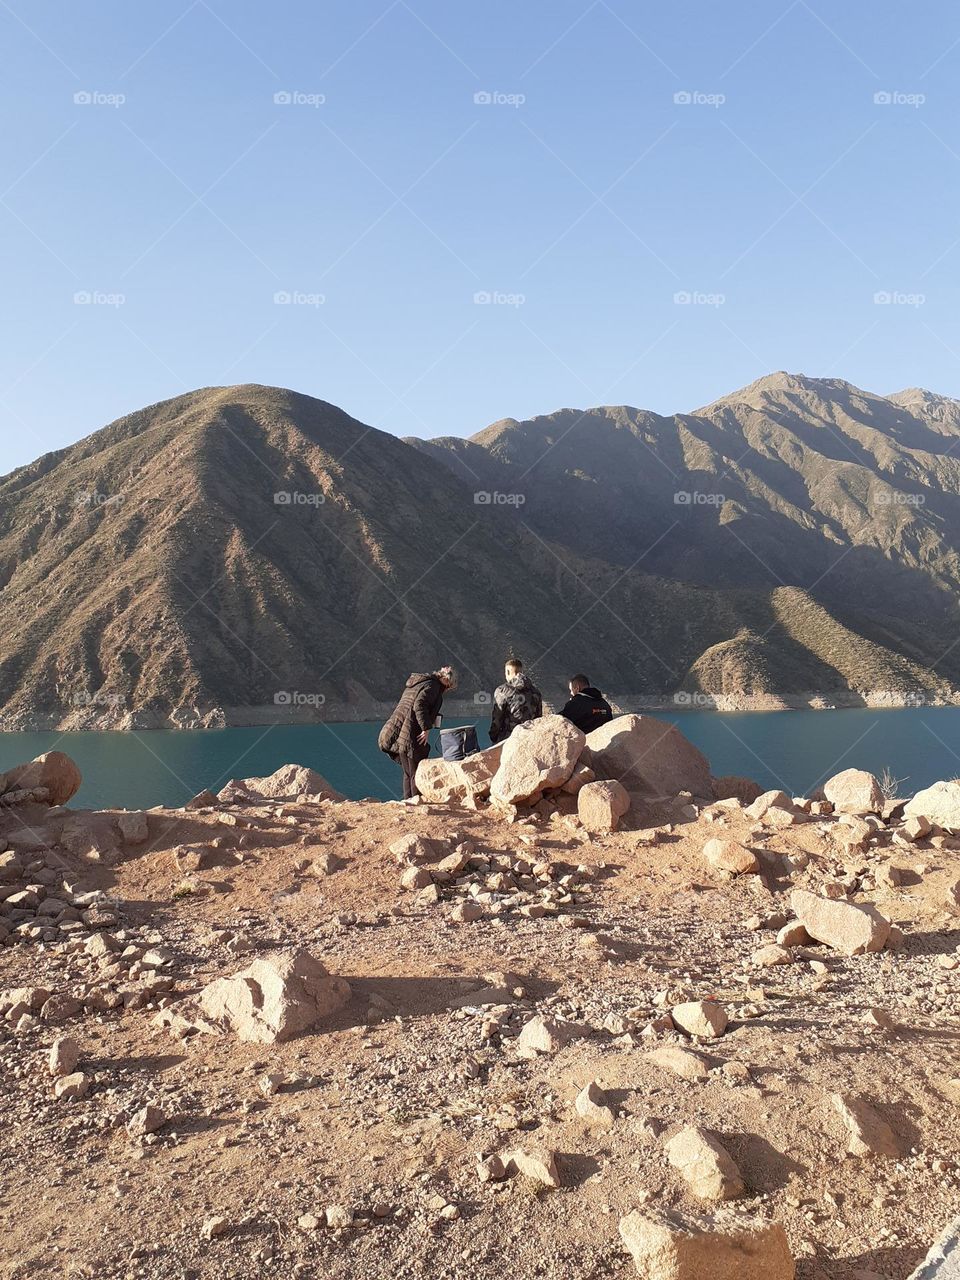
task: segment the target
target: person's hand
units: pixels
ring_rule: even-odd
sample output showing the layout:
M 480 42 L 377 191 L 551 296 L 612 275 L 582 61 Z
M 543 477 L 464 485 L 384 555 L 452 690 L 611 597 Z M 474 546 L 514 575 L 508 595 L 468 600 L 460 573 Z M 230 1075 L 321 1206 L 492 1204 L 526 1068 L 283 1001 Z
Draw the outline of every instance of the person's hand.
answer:
M 420 745 L 427 745 L 429 740 L 429 731 L 424 731 L 419 735 L 417 740 Z

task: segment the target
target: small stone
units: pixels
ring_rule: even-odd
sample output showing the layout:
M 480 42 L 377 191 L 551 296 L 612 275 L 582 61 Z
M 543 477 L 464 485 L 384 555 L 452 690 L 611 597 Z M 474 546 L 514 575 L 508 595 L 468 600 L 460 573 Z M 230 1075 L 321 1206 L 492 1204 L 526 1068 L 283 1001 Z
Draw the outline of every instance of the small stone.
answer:
M 748 873 L 756 873 L 760 869 L 757 857 L 750 849 L 735 840 L 714 838 L 707 841 L 703 848 L 703 854 L 707 862 L 714 868 L 734 875 Z
M 790 948 L 809 945 L 811 940 L 803 924 L 798 921 L 793 921 L 783 926 L 777 933 L 776 941 L 779 946 Z
M 327 1227 L 333 1229 L 345 1229 L 352 1226 L 354 1217 L 353 1212 L 350 1208 L 337 1204 L 326 1206 L 324 1216 Z
M 58 1078 L 54 1085 L 55 1096 L 62 1101 L 74 1101 L 82 1099 L 88 1094 L 90 1087 L 90 1079 L 81 1071 L 77 1071 Z
M 857 1157 L 877 1155 L 894 1158 L 901 1154 L 900 1143 L 892 1129 L 864 1099 L 851 1095 L 838 1094 L 832 1096 L 833 1108 L 839 1112 L 848 1130 L 848 1153 Z
M 516 1042 L 518 1050 L 530 1056 L 540 1053 L 548 1054 L 553 1053 L 563 1047 L 569 1037 L 564 1027 L 554 1021 L 537 1016 L 526 1023 Z
M 645 1280 L 795 1280 L 795 1267 L 783 1227 L 778 1223 L 727 1211 L 716 1217 L 636 1210 L 620 1219 L 619 1232 L 626 1248 L 633 1258 L 637 1273 Z
M 689 1035 L 704 1038 L 715 1038 L 721 1036 L 725 1030 L 728 1022 L 728 1017 L 723 1007 L 712 1000 L 687 1002 L 677 1005 L 670 1011 L 674 1024 Z
M 313 1232 L 319 1227 L 320 1221 L 318 1217 L 311 1213 L 306 1213 L 299 1216 L 297 1220 L 297 1225 L 300 1230 L 306 1232 Z
M 614 1123 L 616 1118 L 607 1094 L 600 1086 L 597 1081 L 593 1080 L 584 1087 L 577 1096 L 575 1106 L 577 1113 L 589 1122 L 601 1126 L 608 1127 Z
M 433 884 L 433 879 L 430 872 L 424 867 L 413 866 L 404 871 L 400 880 L 400 885 L 404 890 L 413 891 L 421 890 Z
M 212 1216 L 205 1221 L 201 1229 L 201 1235 L 204 1240 L 212 1240 L 223 1236 L 229 1230 L 229 1224 L 226 1218 L 219 1216 Z
M 716 1137 L 703 1128 L 691 1126 L 683 1129 L 666 1144 L 666 1152 L 671 1165 L 680 1172 L 693 1194 L 703 1200 L 729 1200 L 741 1196 L 745 1189 L 739 1170 L 732 1158 Z
M 126 1131 L 130 1137 L 143 1137 L 160 1129 L 166 1121 L 167 1117 L 161 1109 L 154 1105 L 147 1105 L 136 1113 L 127 1124 Z
M 48 1063 L 50 1074 L 54 1077 L 68 1076 L 75 1071 L 80 1057 L 79 1047 L 75 1039 L 69 1036 L 59 1037 L 52 1045 L 49 1052 Z
M 752 963 L 759 967 L 771 967 L 790 964 L 794 961 L 790 951 L 784 947 L 776 944 L 770 944 L 756 950 L 752 956 Z
M 474 902 L 467 900 L 455 905 L 450 914 L 451 919 L 459 923 L 467 923 L 476 921 L 483 917 L 484 913 L 483 907 Z
M 507 1173 L 517 1174 L 551 1188 L 558 1188 L 561 1184 L 555 1153 L 549 1149 L 532 1153 L 521 1150 L 515 1150 L 506 1157 Z
M 693 1082 L 705 1080 L 709 1077 L 709 1067 L 706 1061 L 698 1054 L 675 1045 L 665 1045 L 647 1055 L 649 1061 L 669 1071 L 683 1079 Z

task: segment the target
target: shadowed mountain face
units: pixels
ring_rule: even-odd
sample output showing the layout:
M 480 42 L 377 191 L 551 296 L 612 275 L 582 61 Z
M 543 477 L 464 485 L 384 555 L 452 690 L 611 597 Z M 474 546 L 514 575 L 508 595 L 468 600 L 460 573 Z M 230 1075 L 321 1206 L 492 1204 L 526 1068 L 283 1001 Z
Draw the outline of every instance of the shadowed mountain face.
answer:
M 471 440 L 399 441 L 310 396 L 259 386 L 205 389 L 147 408 L 0 480 L 0 710 L 4 727 L 244 723 L 258 707 L 306 716 L 374 713 L 396 694 L 407 673 L 451 660 L 461 668 L 461 697 L 491 688 L 510 649 L 521 652 L 550 699 L 558 700 L 569 671 L 586 667 L 613 694 L 656 696 L 682 689 L 737 695 L 818 693 L 835 700 L 851 690 L 917 691 L 943 697 L 960 677 L 960 646 L 941 658 L 955 637 L 960 499 L 960 405 L 915 390 L 883 400 L 842 384 L 774 375 L 693 415 L 665 418 L 627 408 L 606 408 L 496 424 Z

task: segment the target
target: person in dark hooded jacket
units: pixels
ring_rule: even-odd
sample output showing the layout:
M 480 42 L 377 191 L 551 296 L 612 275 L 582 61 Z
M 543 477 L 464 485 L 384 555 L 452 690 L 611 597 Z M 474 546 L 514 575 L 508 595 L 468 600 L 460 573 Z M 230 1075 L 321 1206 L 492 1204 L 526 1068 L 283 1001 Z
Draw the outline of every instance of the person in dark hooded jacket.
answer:
M 456 688 L 457 678 L 452 666 L 443 666 L 435 672 L 411 674 L 407 680 L 402 695 L 393 712 L 380 731 L 378 742 L 379 749 L 400 765 L 403 771 L 403 799 L 409 799 L 419 795 L 415 780 L 417 765 L 429 755 L 429 731 L 435 724 L 441 708 L 445 691 Z
M 576 674 L 569 683 L 570 700 L 565 704 L 560 713 L 587 734 L 596 728 L 609 722 L 613 717 L 612 709 L 599 690 L 592 686 L 584 674 Z
M 512 658 L 505 663 L 505 682 L 495 689 L 489 739 L 495 744 L 507 738 L 518 725 L 540 717 L 542 713 L 542 695 L 525 674 L 520 659 Z

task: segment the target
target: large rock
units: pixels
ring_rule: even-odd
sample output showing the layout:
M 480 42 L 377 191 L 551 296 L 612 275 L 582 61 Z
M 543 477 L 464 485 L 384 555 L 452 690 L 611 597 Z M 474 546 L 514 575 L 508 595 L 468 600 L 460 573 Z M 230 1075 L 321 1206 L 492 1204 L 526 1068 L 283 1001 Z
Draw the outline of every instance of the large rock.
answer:
M 901 1144 L 893 1131 L 870 1104 L 860 1097 L 836 1093 L 832 1097 L 833 1106 L 840 1115 L 846 1127 L 848 1136 L 848 1152 L 855 1157 L 881 1156 L 895 1158 L 901 1155 Z
M 571 722 L 559 715 L 550 715 L 517 726 L 503 745 L 501 761 L 490 787 L 491 799 L 502 804 L 531 803 L 537 801 L 545 789 L 562 786 L 572 774 L 586 742 L 585 735 Z
M 905 805 L 904 818 L 925 817 L 929 822 L 954 832 L 960 832 L 960 781 L 940 781 L 919 792 Z
M 276 954 L 259 957 L 247 968 L 230 977 L 216 980 L 201 991 L 197 1003 L 201 1016 L 200 1030 L 231 1032 L 245 1042 L 270 1043 L 289 1039 L 311 1028 L 340 1007 L 350 998 L 350 988 L 344 980 L 331 976 L 321 962 L 302 949 L 292 954 Z
M 616 779 L 629 791 L 648 797 L 672 797 L 683 791 L 688 791 L 698 798 L 713 799 L 713 791 L 709 763 L 699 750 L 683 736 L 675 726 L 650 716 L 632 714 L 618 717 L 588 734 L 581 762 L 591 767 L 599 778 Z
M 64 805 L 78 792 L 82 782 L 82 776 L 77 766 L 70 757 L 60 751 L 52 751 L 40 755 L 31 761 L 17 766 L 0 775 L 0 795 L 13 791 L 43 789 L 50 805 Z
M 846 955 L 853 955 L 881 950 L 887 940 L 892 924 L 870 904 L 857 904 L 840 900 L 822 898 L 807 891 L 798 889 L 791 893 L 791 908 L 812 939 L 826 944 Z
M 759 872 L 760 865 L 756 855 L 748 848 L 735 840 L 723 838 L 712 838 L 704 844 L 703 853 L 706 860 L 712 867 L 733 875 Z
M 620 1220 L 619 1229 L 624 1245 L 633 1257 L 637 1273 L 644 1280 L 794 1280 L 796 1272 L 785 1233 L 781 1224 L 728 1211 L 715 1217 L 684 1215 L 674 1212 L 634 1211 Z
M 319 773 L 307 767 L 294 764 L 286 764 L 268 776 L 247 778 L 229 785 L 239 792 L 244 791 L 254 798 L 274 800 L 295 800 L 302 796 L 319 796 L 334 801 L 341 801 L 345 798 L 333 788 Z
M 448 761 L 441 758 L 427 758 L 419 763 L 416 773 L 416 783 L 421 796 L 426 801 L 436 803 L 461 803 L 484 798 L 489 794 L 491 782 L 500 764 L 504 743 L 500 743 L 478 752 L 459 761 Z
M 728 1022 L 728 1016 L 722 1005 L 713 1000 L 683 1002 L 671 1009 L 671 1017 L 676 1027 L 689 1035 L 704 1038 L 715 1038 L 721 1036 L 725 1030 Z
M 703 1128 L 691 1126 L 683 1129 L 666 1144 L 666 1153 L 670 1163 L 681 1174 L 693 1195 L 702 1200 L 713 1201 L 734 1199 L 744 1194 L 745 1189 L 739 1169 L 733 1159 L 715 1136 Z
M 879 782 L 873 774 L 863 770 L 849 768 L 831 777 L 823 786 L 824 798 L 833 805 L 836 812 L 859 813 L 880 813 L 884 803 L 885 797 Z
M 578 816 L 584 828 L 592 834 L 603 834 L 615 831 L 619 824 L 620 819 L 630 807 L 630 796 L 626 789 L 617 781 L 604 779 L 587 783 L 580 788 L 578 794 Z

